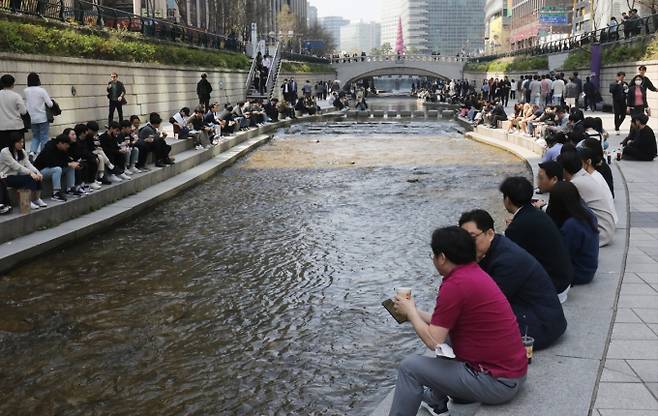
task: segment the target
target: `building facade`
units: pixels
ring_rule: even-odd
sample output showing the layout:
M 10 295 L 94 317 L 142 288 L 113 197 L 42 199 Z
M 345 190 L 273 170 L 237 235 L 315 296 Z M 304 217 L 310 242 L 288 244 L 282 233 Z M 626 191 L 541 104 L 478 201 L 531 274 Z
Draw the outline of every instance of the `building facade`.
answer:
M 430 53 L 437 52 L 443 55 L 474 54 L 484 49 L 484 31 L 485 27 L 484 10 L 485 0 L 383 0 L 382 5 L 382 42 L 395 45 L 398 19 L 402 21 L 403 33 L 408 53 Z
M 572 14 L 573 0 L 513 0 L 512 6 L 511 29 L 510 41 L 512 49 L 519 49 L 534 46 L 541 43 L 557 40 L 570 35 L 572 31 L 573 13 Z
M 339 47 L 341 40 L 341 27 L 348 25 L 350 21 L 339 16 L 326 16 L 319 19 L 320 24 L 331 36 L 336 46 Z
M 381 44 L 381 24 L 374 22 L 367 23 L 363 22 L 356 22 L 340 27 L 340 51 L 346 53 L 359 53 L 364 52 L 369 53 L 374 48 L 378 48 Z
M 318 24 L 318 11 L 317 7 L 309 5 L 307 11 L 308 16 L 307 19 L 307 24 L 309 27 L 314 26 Z
M 610 21 L 611 17 L 615 16 L 618 22 L 622 22 L 622 12 L 629 12 L 629 3 L 625 0 L 594 1 L 590 0 L 577 0 L 574 5 L 573 24 L 573 34 L 579 34 L 604 28 Z M 634 8 L 641 9 L 639 2 Z
M 498 53 L 510 50 L 510 37 L 512 10 L 512 0 L 486 0 L 485 7 L 485 32 L 484 47 L 486 53 Z

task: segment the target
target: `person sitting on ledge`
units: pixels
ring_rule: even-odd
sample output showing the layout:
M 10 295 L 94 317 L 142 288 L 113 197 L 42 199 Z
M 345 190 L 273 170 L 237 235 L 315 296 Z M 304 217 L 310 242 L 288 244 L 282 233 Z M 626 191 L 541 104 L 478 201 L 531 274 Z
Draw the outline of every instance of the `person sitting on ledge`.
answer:
M 622 142 L 623 148 L 623 160 L 649 161 L 653 161 L 657 155 L 657 148 L 655 135 L 652 129 L 647 125 L 649 117 L 644 114 L 638 114 L 633 117 L 631 122 L 634 127 L 634 137 L 629 136 Z
M 516 316 L 521 334 L 526 334 L 534 338 L 534 349 L 539 350 L 552 345 L 566 330 L 567 322 L 552 281 L 544 269 L 533 256 L 506 237 L 495 233 L 493 218 L 486 210 L 475 210 L 461 214 L 459 225 L 469 233 L 475 242 L 477 259 L 481 268 L 492 277 L 508 300 Z
M 40 197 L 42 181 L 43 177 L 37 168 L 33 166 L 23 148 L 23 138 L 21 134 L 11 134 L 10 139 L 9 146 L 4 148 L 0 152 L 0 178 L 4 178 L 3 181 L 6 186 L 20 190 L 27 190 L 31 191 L 31 209 L 43 208 L 47 206 Z
M 559 230 L 550 218 L 543 212 L 533 207 L 531 203 L 533 192 L 533 186 L 525 177 L 511 177 L 504 180 L 499 189 L 503 195 L 503 202 L 506 209 L 513 217 L 505 232 L 505 236 L 530 253 L 543 267 L 550 277 L 561 303 L 566 302 L 568 291 L 573 280 L 574 273 L 568 251 L 563 241 Z
M 508 117 L 502 105 L 497 103 L 489 114 L 485 115 L 485 120 L 490 128 L 498 128 L 498 121 L 507 121 Z
M 550 195 L 550 204 L 546 212 L 560 229 L 565 243 L 569 251 L 574 270 L 574 278 L 572 283 L 576 285 L 588 283 L 592 281 L 598 267 L 599 243 L 599 233 L 596 218 L 592 212 L 585 206 L 575 185 L 569 182 L 559 182 L 552 189 Z
M 194 139 L 195 150 L 202 150 L 210 147 L 213 129 L 204 122 L 203 109 L 202 107 L 197 107 L 190 118 L 188 118 L 189 135 Z
M 173 125 L 175 130 L 178 130 L 178 139 L 185 139 L 189 136 L 188 119 L 191 113 L 190 108 L 184 106 L 180 111 L 176 112 L 168 121 Z
M 583 168 L 583 160 L 591 159 L 590 153 L 585 149 L 578 151 L 571 145 L 565 146 L 560 155 L 559 162 L 563 167 L 565 180 L 572 182 L 578 190 L 581 197 L 589 208 L 596 215 L 599 232 L 599 244 L 601 248 L 613 242 L 616 229 L 617 216 L 612 196 L 608 187 L 598 181 Z
M 167 135 L 165 132 L 160 133 L 159 130 L 162 120 L 159 114 L 154 112 L 149 115 L 149 122 L 143 127 L 139 131 L 138 135 L 139 139 L 137 144 L 139 151 L 138 169 L 142 170 L 146 163 L 147 157 L 149 152 L 153 152 L 156 167 L 163 167 L 174 163 L 173 159 L 168 156 L 171 150 L 171 146 L 166 143 L 165 139 Z
M 121 127 L 119 122 L 113 121 L 109 123 L 109 124 L 106 132 L 99 136 L 99 140 L 104 153 L 106 154 L 110 161 L 115 166 L 109 173 L 122 181 L 125 180 L 130 180 L 131 178 L 125 171 L 125 165 L 126 155 L 129 155 L 129 151 L 120 146 L 119 137 Z
M 464 230 L 454 226 L 434 230 L 431 241 L 433 267 L 443 276 L 433 313 L 417 310 L 414 298 L 394 298 L 397 311 L 405 315 L 424 344 L 432 351 L 449 340 L 456 359 L 442 359 L 413 354 L 407 357 L 400 364 L 390 416 L 416 416 L 422 401 L 437 414 L 446 414 L 448 410 L 448 395 L 452 399 L 450 409 L 476 411 L 480 403 L 495 405 L 511 401 L 518 392 L 526 377 L 528 360 L 516 319 L 508 301 L 494 281 L 476 263 L 476 252 L 474 239 Z
M 70 138 L 65 134 L 60 134 L 54 139 L 47 142 L 35 160 L 34 165 L 40 172 L 43 177 L 51 177 L 53 188 L 52 200 L 66 203 L 67 199 L 62 192 L 62 176 L 64 176 L 65 184 L 65 190 L 73 194 L 75 182 L 75 169 L 79 168 L 79 163 L 69 158 Z

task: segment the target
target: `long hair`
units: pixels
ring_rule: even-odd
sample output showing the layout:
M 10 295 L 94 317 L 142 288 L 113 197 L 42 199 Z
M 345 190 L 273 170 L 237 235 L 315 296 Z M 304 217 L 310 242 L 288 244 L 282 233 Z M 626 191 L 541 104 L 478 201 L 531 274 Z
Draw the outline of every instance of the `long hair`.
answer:
M 20 161 L 25 157 L 25 150 L 17 151 L 15 147 L 15 143 L 22 142 L 24 138 L 23 138 L 22 134 L 17 132 L 13 132 L 10 136 L 10 142 L 9 149 L 11 153 L 15 160 Z
M 588 225 L 594 232 L 598 232 L 598 228 L 594 217 L 585 206 L 575 185 L 570 182 L 564 181 L 555 184 L 550 193 L 550 201 L 547 209 L 547 213 L 560 228 L 570 218 L 574 218 Z

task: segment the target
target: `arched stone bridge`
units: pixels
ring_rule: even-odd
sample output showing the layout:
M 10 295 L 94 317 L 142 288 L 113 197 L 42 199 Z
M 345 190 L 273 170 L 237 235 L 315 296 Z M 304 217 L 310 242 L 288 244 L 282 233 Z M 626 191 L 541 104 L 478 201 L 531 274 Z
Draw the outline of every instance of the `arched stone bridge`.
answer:
M 466 59 L 462 58 L 431 55 L 387 55 L 383 56 L 375 56 L 340 58 L 333 58 L 331 64 L 337 72 L 337 78 L 343 86 L 365 77 L 392 75 L 411 75 L 426 76 L 445 79 L 462 79 Z

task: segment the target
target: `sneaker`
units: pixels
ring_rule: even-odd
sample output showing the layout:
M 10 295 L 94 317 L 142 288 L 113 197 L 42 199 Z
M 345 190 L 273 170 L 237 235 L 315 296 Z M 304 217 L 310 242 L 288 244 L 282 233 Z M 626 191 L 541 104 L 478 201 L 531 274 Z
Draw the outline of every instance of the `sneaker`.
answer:
M 570 289 L 570 286 L 563 291 L 564 292 L 558 293 L 558 298 L 561 304 L 563 304 L 567 301 L 569 289 Z
M 422 395 L 422 400 L 421 405 L 430 415 L 435 416 L 449 416 L 448 405 L 448 400 L 447 397 L 443 404 L 433 407 L 429 405 L 429 402 L 434 402 L 432 395 L 432 390 L 428 388 L 424 388 Z
M 164 162 L 163 161 L 159 161 L 155 163 L 155 166 L 158 167 L 164 167 L 166 166 Z
M 40 208 L 41 207 L 34 202 L 32 202 L 31 201 L 30 206 L 32 210 L 36 210 Z
M 33 152 L 31 152 L 28 154 L 28 158 L 31 163 L 33 163 L 37 155 Z
M 139 168 L 133 167 L 128 169 L 129 173 L 135 175 L 133 174 L 137 174 L 141 173 L 141 170 L 137 169 Z
M 58 191 L 54 192 L 51 198 L 52 200 L 62 202 L 66 202 L 67 200 L 67 198 L 63 195 L 61 191 Z
M 102 180 L 96 179 L 93 183 L 100 186 L 101 185 L 103 184 Z
M 203 150 L 204 148 L 204 147 L 200 145 L 196 145 L 198 146 L 195 146 L 195 150 Z
M 117 176 L 120 178 L 124 180 L 130 180 L 131 178 L 132 177 L 128 176 L 125 172 Z
M 89 189 L 93 190 L 97 190 L 101 189 L 101 184 L 97 182 L 93 182 L 93 183 L 88 184 Z
M 81 190 L 73 188 L 69 188 L 71 189 L 66 190 L 65 193 L 76 197 L 80 197 L 84 195 L 84 194 Z
M 122 182 L 122 179 L 119 177 L 113 174 L 112 174 L 110 175 L 109 176 L 109 181 L 112 183 L 118 183 Z
M 12 207 L 8 205 L 6 205 L 0 204 L 0 215 L 5 215 L 9 213 L 12 209 Z
M 164 162 L 165 165 L 171 165 L 175 164 L 175 160 L 174 162 L 173 158 L 167 158 L 169 159 L 165 159 Z
M 47 205 L 41 198 L 38 199 L 33 202 L 38 205 L 40 208 L 44 208 L 48 206 Z
M 151 169 L 144 165 L 144 166 L 137 167 L 136 165 L 135 169 L 139 170 L 139 172 L 147 172 L 151 170 Z

